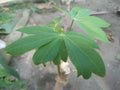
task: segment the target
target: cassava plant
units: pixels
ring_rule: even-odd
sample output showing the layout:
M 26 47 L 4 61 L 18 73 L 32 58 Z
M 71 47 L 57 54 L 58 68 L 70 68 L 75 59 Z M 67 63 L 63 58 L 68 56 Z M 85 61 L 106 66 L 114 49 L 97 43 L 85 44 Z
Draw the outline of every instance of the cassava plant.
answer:
M 50 23 L 44 26 L 32 26 L 20 28 L 18 31 L 28 34 L 29 35 L 16 41 L 6 47 L 5 50 L 6 52 L 11 54 L 14 55 L 20 55 L 33 49 L 37 50 L 36 51 L 33 56 L 33 60 L 34 64 L 38 65 L 41 64 L 45 64 L 46 62 L 53 61 L 53 63 L 59 67 L 59 66 L 61 62 L 62 61 L 66 62 L 69 56 L 70 60 L 75 67 L 77 71 L 78 76 L 82 75 L 84 77 L 83 78 L 87 79 L 90 78 L 92 72 L 93 73 L 101 77 L 105 76 L 105 67 L 102 59 L 98 52 L 95 50 L 99 50 L 99 48 L 98 44 L 95 39 L 97 39 L 107 43 L 109 43 L 108 38 L 107 40 L 106 33 L 101 29 L 108 27 L 110 24 L 99 18 L 90 14 L 92 14 L 90 10 L 76 7 L 69 12 L 67 12 L 59 8 L 56 8 L 66 14 L 68 17 L 72 19 L 72 21 L 67 31 L 66 31 L 62 28 L 58 26 L 62 18 L 61 17 L 57 18 Z M 79 32 L 74 32 L 72 31 L 72 27 L 74 22 L 79 26 L 81 30 L 82 30 L 87 34 L 85 35 Z

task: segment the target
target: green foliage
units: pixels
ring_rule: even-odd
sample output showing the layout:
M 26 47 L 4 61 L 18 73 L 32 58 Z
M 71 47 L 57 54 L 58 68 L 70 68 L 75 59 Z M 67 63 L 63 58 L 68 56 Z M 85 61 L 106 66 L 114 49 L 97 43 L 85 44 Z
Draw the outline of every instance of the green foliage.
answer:
M 100 40 L 105 42 L 109 42 L 104 31 L 100 28 L 103 27 L 107 27 L 111 24 L 109 24 L 103 20 L 99 18 L 94 16 L 90 16 L 92 12 L 91 11 L 86 9 L 82 9 L 77 7 L 78 8 L 74 8 L 68 13 L 68 17 L 69 15 L 75 22 L 76 20 L 76 22 L 81 29 L 85 31 L 88 35 L 94 38 L 94 37 Z
M 11 12 L 15 12 L 20 9 L 25 9 L 26 5 L 27 7 L 26 3 L 19 3 L 19 4 L 16 2 L 14 2 L 10 4 L 9 7 L 9 8 Z
M 51 22 L 46 26 L 34 26 L 26 27 L 19 29 L 19 31 L 24 33 L 28 34 L 28 36 L 18 40 L 9 45 L 5 48 L 5 51 L 13 55 L 19 55 L 24 53 L 33 49 L 36 49 L 36 51 L 33 56 L 33 61 L 36 65 L 40 64 L 44 64 L 49 61 L 53 61 L 55 63 L 53 64 L 59 65 L 61 60 L 66 61 L 69 55 L 71 61 L 76 68 L 79 76 L 81 75 L 86 79 L 90 78 L 91 74 L 91 73 L 95 73 L 95 74 L 103 77 L 105 74 L 105 67 L 102 59 L 98 52 L 95 50 L 100 48 L 99 47 L 95 40 L 93 39 L 94 37 L 100 40 L 105 42 L 109 42 L 107 39 L 105 32 L 100 28 L 103 27 L 108 27 L 109 25 L 108 23 L 103 20 L 99 18 L 94 16 L 90 16 L 91 12 L 92 11 L 84 9 L 78 8 L 74 8 L 69 12 L 63 11 L 62 9 L 58 9 L 65 13 L 71 18 L 75 21 L 77 22 L 77 24 L 89 35 L 83 35 L 78 32 L 78 33 L 70 31 L 68 32 L 64 32 L 63 28 L 61 28 L 57 25 L 60 23 L 61 19 L 62 18 L 57 18 Z
M 0 71 L 4 71 L 2 72 L 0 72 L 0 77 L 2 77 L 9 74 L 10 75 L 11 75 L 19 79 L 20 78 L 18 73 L 14 70 L 6 65 L 5 61 L 1 58 L 0 59 Z
M 11 12 L 7 12 L 0 9 L 0 35 L 1 33 L 4 34 L 2 33 L 7 34 L 11 32 L 14 25 L 14 23 L 15 22 L 11 21 L 13 17 Z
M 0 25 L 4 24 L 10 21 L 12 17 L 12 15 L 7 12 L 4 12 L 4 11 L 0 13 Z
M 76 7 L 74 8 L 69 12 L 68 13 L 68 14 L 72 19 L 77 20 L 90 15 L 91 13 L 91 11 L 86 9 L 78 8 L 80 7 Z
M 15 18 L 13 18 L 14 16 L 14 12 L 15 12 L 19 9 L 24 9 L 25 8 L 25 4 L 16 4 L 16 2 L 11 3 L 10 5 L 3 7 L 5 6 L 1 6 L 0 11 L 0 34 L 8 34 L 12 32 L 10 31 L 12 31 L 14 26 L 15 26 L 17 21 L 13 19 Z M 8 10 L 3 9 L 5 8 Z
M 120 59 L 120 55 L 119 53 L 116 57 L 119 61 Z
M 5 62 L 1 57 L 0 59 L 0 89 L 4 88 L 9 89 L 16 88 L 17 86 L 17 88 L 22 86 L 25 82 L 26 81 L 20 80 L 20 78 L 18 72 L 14 70 L 8 66 L 7 66 Z M 17 78 L 15 79 L 18 81 L 11 81 L 11 77 Z
M 0 26 L 0 34 L 7 34 L 11 33 L 11 32 L 13 29 L 16 23 L 17 22 L 12 20 L 8 22 L 7 23 Z
M 57 17 L 59 18 L 55 18 L 52 22 L 48 23 L 47 27 L 48 26 L 52 28 L 56 28 L 62 19 L 62 17 Z

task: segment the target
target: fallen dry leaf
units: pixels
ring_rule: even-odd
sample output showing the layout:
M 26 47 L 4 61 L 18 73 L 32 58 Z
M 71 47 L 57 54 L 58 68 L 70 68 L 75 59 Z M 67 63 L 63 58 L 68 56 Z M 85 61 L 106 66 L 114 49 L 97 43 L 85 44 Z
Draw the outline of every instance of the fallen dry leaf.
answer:
M 49 4 L 35 4 L 35 7 L 39 9 L 44 9 L 48 10 L 53 8 L 53 5 Z
M 113 35 L 109 32 L 105 33 L 107 34 L 107 37 L 109 41 L 114 42 L 114 38 Z
M 2 7 L 3 11 L 6 11 L 7 12 L 11 10 L 7 7 L 3 7 L 3 9 Z
M 97 4 L 96 1 L 93 1 L 92 4 L 93 5 L 95 6 Z

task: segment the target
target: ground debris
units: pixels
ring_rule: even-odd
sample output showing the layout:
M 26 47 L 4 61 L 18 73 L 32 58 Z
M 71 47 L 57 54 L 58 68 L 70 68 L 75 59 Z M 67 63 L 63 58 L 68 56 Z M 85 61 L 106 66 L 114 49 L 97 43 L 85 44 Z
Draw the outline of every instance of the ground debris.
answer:
M 3 7 L 2 10 L 7 12 L 11 10 L 7 7 Z
M 41 3 L 43 4 L 39 3 L 41 4 L 35 4 L 35 7 L 38 9 L 44 9 L 48 10 L 53 8 L 53 5 L 49 4 Z
M 5 48 L 6 47 L 6 43 L 4 41 L 0 40 L 0 49 Z
M 107 34 L 107 37 L 109 41 L 114 42 L 114 38 L 113 35 L 109 32 L 105 33 Z

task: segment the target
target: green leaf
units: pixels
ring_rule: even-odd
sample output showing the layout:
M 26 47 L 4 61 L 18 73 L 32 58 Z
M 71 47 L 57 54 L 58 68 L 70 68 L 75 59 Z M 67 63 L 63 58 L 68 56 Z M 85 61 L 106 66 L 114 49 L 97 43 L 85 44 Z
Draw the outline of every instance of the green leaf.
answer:
M 54 57 L 53 63 L 56 65 L 60 65 L 61 58 L 60 57 L 59 52 L 55 58 Z
M 57 37 L 57 33 L 53 32 L 55 33 L 52 33 L 44 32 L 33 36 L 29 36 L 18 40 L 11 44 L 6 47 L 5 50 L 6 52 L 11 54 L 14 55 L 19 55 L 31 50 L 39 47 L 48 43 L 53 40 Z
M 0 78 L 1 78 L 8 75 L 8 74 L 2 65 L 0 63 Z
M 82 45 L 80 46 L 84 47 L 87 46 L 85 47 L 97 48 L 98 50 L 99 47 L 97 43 L 92 39 L 91 38 L 76 32 L 67 32 L 66 34 L 68 38 L 72 39 L 73 40 L 77 42 L 75 43 Z
M 16 24 L 17 21 L 13 20 L 10 21 L 0 26 L 0 33 L 4 34 L 8 34 L 12 32 L 13 29 Z
M 94 16 L 89 16 L 91 15 L 91 11 L 89 10 L 76 7 L 74 8 L 69 12 L 68 16 L 72 18 L 78 25 L 81 29 L 85 31 L 90 37 L 96 38 L 100 40 L 105 42 L 109 42 L 105 33 L 101 28 L 102 27 L 107 27 L 111 25 L 109 24 L 105 21 L 99 18 Z
M 81 24 L 83 22 L 87 22 L 95 24 L 95 26 L 100 27 L 105 27 L 103 28 L 108 27 L 111 25 L 104 20 L 95 16 L 85 16 L 87 17 L 82 17 L 84 18 L 80 19 Z
M 59 18 L 55 18 L 53 21 L 55 25 L 56 24 L 60 23 L 60 22 L 62 19 L 62 17 L 57 17 Z
M 58 27 L 58 25 L 62 19 L 63 18 L 60 17 L 56 18 L 51 22 L 46 25 L 51 28 L 56 32 L 64 32 L 64 30 L 62 28 Z
M 84 78 L 87 79 L 90 77 L 92 72 L 100 76 L 104 76 L 105 74 L 105 67 L 103 62 L 100 56 L 95 50 L 90 48 L 86 46 L 82 47 L 81 44 L 77 44 L 76 41 L 72 40 L 69 38 L 65 38 L 65 44 L 67 48 L 68 53 L 71 61 L 74 65 L 76 68 L 78 72 L 78 76 L 81 75 L 83 75 Z
M 66 48 L 64 40 L 62 40 L 60 47 L 60 51 L 59 52 L 61 59 L 65 62 L 66 62 L 68 57 L 68 53 Z
M 25 27 L 18 29 L 19 31 L 24 33 L 31 34 L 39 34 L 45 32 L 49 32 L 47 33 L 53 32 L 53 29 L 50 28 L 46 26 L 28 26 L 30 27 Z
M 90 37 L 96 38 L 102 41 L 109 43 L 108 39 L 107 38 L 106 33 L 100 28 L 94 25 L 96 24 L 92 23 L 91 23 L 83 20 L 83 22 L 79 21 L 77 21 L 77 23 L 80 27 L 80 28 L 86 32 Z
M 48 26 L 51 27 L 55 27 L 54 28 L 58 26 L 58 25 L 62 19 L 62 17 L 57 17 L 59 18 L 55 18 L 52 22 L 48 23 L 47 27 Z
M 91 11 L 90 10 L 77 7 L 74 7 L 68 14 L 72 19 L 77 20 L 81 19 L 82 18 L 91 14 Z
M 36 65 L 43 63 L 45 63 L 49 61 L 53 61 L 55 57 L 56 57 L 59 52 L 61 41 L 62 40 L 58 38 L 53 41 L 44 46 L 40 47 L 35 53 L 33 57 L 33 60 Z
M 0 25 L 4 24 L 10 21 L 12 18 L 13 17 L 11 13 L 9 12 L 7 12 L 1 11 L 0 16 Z
M 11 75 L 16 77 L 16 78 L 20 79 L 18 72 L 16 71 L 10 67 L 6 65 L 5 61 L 1 58 L 0 59 L 0 77 L 5 76 Z

